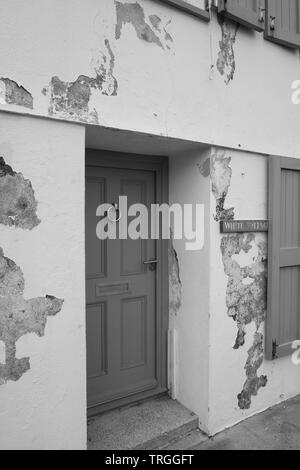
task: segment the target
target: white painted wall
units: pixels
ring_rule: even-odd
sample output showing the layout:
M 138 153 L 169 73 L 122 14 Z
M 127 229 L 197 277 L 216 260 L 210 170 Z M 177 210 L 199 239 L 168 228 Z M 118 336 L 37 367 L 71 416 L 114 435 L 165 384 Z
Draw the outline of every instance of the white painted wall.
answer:
M 106 96 L 93 92 L 92 106 L 97 110 L 100 124 L 105 126 L 168 136 L 264 153 L 292 156 L 299 154 L 300 140 L 299 125 L 300 107 L 291 103 L 291 82 L 300 78 L 298 53 L 264 40 L 263 35 L 240 27 L 233 48 L 235 55 L 236 68 L 233 81 L 227 86 L 216 67 L 222 30 L 213 11 L 210 24 L 155 0 L 139 0 L 147 22 L 150 14 L 159 15 L 174 41 L 164 48 L 138 38 L 131 23 L 124 25 L 120 39 L 115 39 L 116 10 L 114 0 L 44 0 L 42 8 L 40 0 L 11 0 L 6 2 L 0 20 L 0 50 L 1 58 L 0 77 L 9 77 L 25 87 L 32 93 L 34 100 L 33 113 L 48 115 L 49 98 L 41 92 L 56 74 L 61 80 L 74 81 L 81 74 L 94 77 L 93 65 L 105 50 L 104 40 L 108 39 L 115 57 L 114 74 L 118 82 L 118 96 Z M 0 104 L 3 108 L 8 107 L 23 112 L 22 107 Z M 119 0 L 125 4 L 133 0 Z
M 247 359 L 247 352 L 252 345 L 255 327 L 253 323 L 246 328 L 246 341 L 244 346 L 237 350 L 233 349 L 237 331 L 236 323 L 227 315 L 226 299 L 227 277 L 224 272 L 224 268 L 220 249 L 221 237 L 219 223 L 214 221 L 213 217 L 215 213 L 215 201 L 212 196 L 210 232 L 210 309 L 211 313 L 210 330 L 210 337 L 209 428 L 211 435 L 247 417 L 282 401 L 299 394 L 300 386 L 300 368 L 292 364 L 291 358 L 284 358 L 273 361 L 265 361 L 258 371 L 258 375 L 266 375 L 268 379 L 267 387 L 259 389 L 257 397 L 252 397 L 252 404 L 249 410 L 239 410 L 237 396 L 241 391 L 246 378 L 246 373 L 244 369 Z M 225 207 L 234 207 L 236 220 L 251 219 L 267 219 L 267 158 L 254 154 L 249 154 L 244 152 L 227 150 L 225 155 L 231 157 L 232 176 Z M 253 248 L 247 255 L 244 251 L 234 259 L 242 266 L 251 266 L 256 255 L 256 244 L 261 239 L 266 240 L 266 234 L 257 234 Z M 259 330 L 264 332 L 264 326 Z
M 30 231 L 0 226 L 0 245 L 6 256 L 15 261 L 22 270 L 25 278 L 25 298 L 53 295 L 64 300 L 62 310 L 55 317 L 48 317 L 44 338 L 31 333 L 21 337 L 17 344 L 17 357 L 30 357 L 31 368 L 16 382 L 8 382 L 0 386 L 0 449 L 84 449 L 86 445 L 86 381 L 85 358 L 85 309 L 84 196 L 84 143 L 85 135 L 84 128 L 75 124 L 66 124 L 47 120 L 0 113 L 0 154 L 12 168 L 31 181 L 38 204 L 38 215 L 42 224 Z M 0 362 L 3 358 L 3 346 L 0 350 Z
M 300 78 L 298 53 L 265 41 L 261 34 L 240 27 L 234 46 L 236 68 L 233 81 L 226 85 L 216 66 L 222 30 L 214 13 L 209 24 L 154 0 L 139 0 L 147 21 L 150 14 L 159 15 L 173 39 L 169 50 L 139 39 L 131 24 L 124 25 L 120 39 L 115 38 L 116 10 L 114 0 L 43 0 L 11 0 L 5 3 L 0 19 L 0 77 L 8 77 L 26 88 L 34 98 L 34 110 L 0 102 L 0 109 L 48 117 L 49 97 L 41 92 L 56 74 L 63 81 L 74 81 L 81 74 L 94 78 L 93 63 L 105 52 L 104 41 L 109 40 L 115 60 L 113 73 L 118 82 L 118 96 L 106 96 L 93 92 L 91 103 L 98 113 L 99 125 L 244 150 L 236 152 L 231 151 L 233 176 L 226 204 L 234 207 L 237 218 L 266 218 L 266 160 L 257 154 L 299 156 L 300 140 L 299 126 L 300 106 L 293 105 L 291 99 L 291 82 Z M 27 297 L 49 293 L 66 299 L 61 313 L 48 320 L 45 337 L 25 336 L 18 343 L 18 353 L 31 357 L 31 369 L 17 382 L 0 386 L 0 446 L 4 448 L 84 448 L 86 439 L 85 394 L 84 215 L 84 132 L 81 127 L 61 122 L 20 117 L 1 113 L 0 151 L 14 168 L 32 181 L 39 203 L 39 215 L 43 223 L 31 232 L 0 227 L 1 243 L 6 255 L 14 259 L 25 273 Z M 182 309 L 170 323 L 178 332 L 178 399 L 199 415 L 202 428 L 213 433 L 251 414 L 299 392 L 300 372 L 285 359 L 262 365 L 269 380 L 267 387 L 260 390 L 249 411 L 243 412 L 237 408 L 236 396 L 241 390 L 245 379 L 244 366 L 249 343 L 236 352 L 232 348 L 237 328 L 228 316 L 225 302 L 227 281 L 221 259 L 219 225 L 213 221 L 214 200 L 209 191 L 209 180 L 198 173 L 197 164 L 204 156 L 197 153 L 179 154 L 170 159 L 170 202 L 205 202 L 210 213 L 204 250 L 198 253 L 186 252 L 181 241 L 174 242 L 179 259 L 183 288 Z
M 171 156 L 169 161 L 170 167 L 169 181 L 170 189 L 170 204 L 178 203 L 183 204 L 205 204 L 205 236 L 203 249 L 198 251 L 187 251 L 185 246 L 186 240 L 174 240 L 173 244 L 178 256 L 180 275 L 182 286 L 182 305 L 177 314 L 170 317 L 170 329 L 176 330 L 177 342 L 177 364 L 175 364 L 176 388 L 177 392 L 176 398 L 183 404 L 198 415 L 201 428 L 206 431 L 208 430 L 208 385 L 209 363 L 209 255 L 210 251 L 209 222 L 209 215 L 210 182 L 209 177 L 204 178 L 199 171 L 199 167 L 210 155 L 209 150 L 204 149 L 186 152 Z

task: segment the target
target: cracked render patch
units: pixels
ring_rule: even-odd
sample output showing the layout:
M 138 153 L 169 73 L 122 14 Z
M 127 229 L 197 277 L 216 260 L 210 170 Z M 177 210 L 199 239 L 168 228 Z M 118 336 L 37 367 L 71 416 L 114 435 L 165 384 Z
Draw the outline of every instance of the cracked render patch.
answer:
M 0 224 L 30 230 L 37 226 L 40 222 L 36 214 L 37 204 L 31 182 L 23 177 L 22 173 L 16 173 L 5 161 L 3 157 L 0 157 Z
M 197 165 L 199 170 L 199 171 L 204 178 L 205 176 L 205 178 L 210 176 L 210 170 L 211 162 L 210 158 L 208 158 L 202 163 Z
M 172 235 L 169 242 L 169 254 L 168 252 L 169 260 L 169 310 L 171 315 L 176 315 L 181 307 L 182 303 L 182 285 L 181 281 L 180 274 L 179 262 L 176 250 L 174 248 Z
M 154 14 L 153 14 L 149 16 L 149 20 L 151 24 L 154 29 L 158 34 L 163 36 L 167 48 L 170 49 L 170 43 L 173 43 L 173 39 L 169 32 L 168 33 L 167 28 L 171 22 L 171 20 L 170 20 L 166 22 L 168 23 L 164 24 L 160 17 Z
M 146 42 L 155 44 L 157 46 L 163 49 L 170 49 L 173 39 L 167 29 L 168 25 L 170 24 L 170 20 L 164 24 L 161 18 L 154 14 L 150 15 L 147 20 L 143 9 L 139 3 L 122 3 L 118 1 L 115 1 L 117 21 L 116 23 L 115 34 L 116 39 L 120 39 L 122 31 L 124 25 L 131 24 L 135 31 L 138 38 Z
M 237 33 L 239 28 L 239 24 L 219 16 L 219 22 L 221 27 L 222 37 L 220 42 L 219 40 L 219 45 L 220 49 L 218 53 L 217 68 L 220 74 L 225 77 L 225 83 L 228 85 L 232 79 L 233 80 L 236 68 L 235 55 L 234 50 L 234 46 L 236 39 Z
M 30 333 L 34 333 L 41 337 L 44 335 L 46 325 L 48 316 L 53 316 L 60 312 L 63 304 L 63 300 L 51 296 L 39 297 L 28 300 L 23 299 L 23 295 L 25 284 L 23 273 L 14 261 L 4 256 L 2 248 L 0 248 L 0 340 L 5 344 L 5 363 L 0 365 L 0 385 L 4 384 L 8 381 L 16 381 L 20 379 L 24 373 L 30 369 L 30 361 L 28 357 L 20 358 L 16 358 L 16 342 L 24 335 Z
M 236 234 L 223 237 L 221 241 L 221 250 L 225 274 L 228 276 L 226 299 L 228 314 L 236 323 L 237 327 L 237 337 L 234 345 L 234 349 L 238 349 L 245 345 L 246 326 L 254 322 L 256 329 L 252 346 L 248 351 L 248 357 L 245 368 L 247 378 L 242 391 L 238 396 L 238 404 L 241 409 L 249 409 L 251 405 L 251 397 L 257 395 L 259 389 L 267 385 L 267 376 L 258 376 L 258 370 L 261 366 L 263 362 L 263 335 L 258 331 L 265 320 L 266 312 L 266 293 L 267 279 L 266 274 L 267 244 L 264 237 L 252 233 L 250 234 Z M 257 248 L 257 254 L 254 258 L 249 266 L 241 267 L 234 257 L 242 252 L 249 253 L 255 244 Z M 245 280 L 251 281 L 245 283 Z
M 227 155 L 226 151 L 217 149 L 212 156 L 210 171 L 211 173 L 212 191 L 216 200 L 216 210 L 215 219 L 216 221 L 229 220 L 234 220 L 234 208 L 225 209 L 225 201 L 227 196 L 231 181 L 232 174 L 232 170 L 230 166 L 231 161 L 231 157 Z
M 85 75 L 80 75 L 74 82 L 67 82 L 63 81 L 57 76 L 52 77 L 49 87 L 43 89 L 43 93 L 49 97 L 50 103 L 48 111 L 49 115 L 53 115 L 68 119 L 76 120 L 89 123 L 98 124 L 99 121 L 97 112 L 95 108 L 91 106 L 91 99 L 94 93 L 99 93 L 106 96 L 117 96 L 118 84 L 113 72 L 115 64 L 115 58 L 108 39 L 105 40 L 106 53 L 99 51 L 93 56 L 92 65 L 95 73 L 95 77 L 89 77 Z
M 26 107 L 26 108 L 33 109 L 33 98 L 30 92 L 13 80 L 6 78 L 2 77 L 0 80 L 0 100 L 4 103 L 9 104 Z
M 242 392 L 238 396 L 238 404 L 240 409 L 249 409 L 251 406 L 251 396 L 257 396 L 259 389 L 267 385 L 267 376 L 264 375 L 258 376 L 258 370 L 261 366 L 263 362 L 264 356 L 263 352 L 264 350 L 263 346 L 264 340 L 262 333 L 255 332 L 253 344 L 248 351 L 248 358 L 246 363 L 245 368 L 247 379 L 244 384 Z

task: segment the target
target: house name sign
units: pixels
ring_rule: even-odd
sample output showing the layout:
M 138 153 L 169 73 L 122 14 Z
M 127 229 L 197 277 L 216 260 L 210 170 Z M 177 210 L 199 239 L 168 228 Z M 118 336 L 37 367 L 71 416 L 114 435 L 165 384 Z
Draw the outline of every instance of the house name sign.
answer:
M 220 229 L 221 233 L 236 233 L 257 232 L 268 232 L 269 228 L 269 220 L 231 220 L 229 221 L 220 221 Z

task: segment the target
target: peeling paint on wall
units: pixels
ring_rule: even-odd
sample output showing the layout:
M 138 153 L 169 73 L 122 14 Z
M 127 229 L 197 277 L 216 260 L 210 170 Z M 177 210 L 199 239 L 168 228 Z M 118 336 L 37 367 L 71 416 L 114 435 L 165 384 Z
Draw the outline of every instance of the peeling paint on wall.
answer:
M 257 331 L 265 319 L 266 307 L 266 268 L 267 250 L 266 241 L 254 233 L 250 234 L 235 234 L 223 237 L 221 241 L 221 250 L 225 274 L 229 277 L 227 287 L 226 302 L 228 309 L 228 315 L 236 321 L 238 329 L 238 333 L 236 343 L 234 347 L 237 349 L 244 344 L 245 326 L 255 321 Z M 238 262 L 234 259 L 234 255 L 238 255 L 242 252 L 249 253 L 254 243 L 257 248 L 257 254 L 249 266 L 241 267 Z M 249 278 L 253 280 L 250 284 L 242 282 Z
M 263 362 L 264 355 L 263 354 L 263 343 L 264 341 L 262 333 L 255 332 L 253 344 L 248 351 L 248 358 L 246 363 L 245 368 L 247 379 L 244 385 L 242 392 L 238 396 L 238 402 L 240 409 L 249 409 L 251 405 L 251 396 L 257 396 L 259 389 L 267 385 L 267 376 L 263 375 L 259 376 L 257 373 Z
M 226 220 L 230 220 L 234 219 L 234 208 L 224 209 L 225 202 L 231 182 L 232 172 L 230 165 L 231 161 L 231 157 L 227 156 L 225 150 L 221 150 L 217 149 L 212 156 L 211 165 L 211 173 L 212 191 L 216 200 L 216 211 L 215 220 L 218 221 Z
M 95 88 L 102 92 L 100 94 L 107 96 L 116 96 L 118 91 L 118 83 L 114 75 L 115 61 L 115 56 L 111 47 L 109 40 L 107 38 L 103 41 L 106 49 L 106 53 L 100 50 L 95 50 L 93 56 L 91 63 L 91 68 L 95 71 L 96 77 L 96 81 Z
M 115 0 L 117 21 L 116 24 L 115 35 L 116 39 L 120 39 L 123 26 L 126 24 L 131 24 L 135 31 L 138 38 L 149 43 L 153 43 L 161 48 L 165 48 L 169 49 L 173 39 L 167 29 L 168 25 L 170 24 L 170 20 L 164 24 L 160 17 L 154 14 L 153 14 L 148 17 L 149 23 L 147 22 L 143 8 L 137 2 L 133 3 L 122 3 Z
M 181 307 L 182 303 L 182 285 L 180 277 L 180 273 L 179 262 L 176 250 L 174 249 L 173 242 L 172 233 L 171 235 L 169 245 L 169 309 L 170 315 L 176 315 Z
M 37 204 L 31 182 L 23 177 L 22 173 L 17 173 L 8 165 L 6 163 L 2 156 L 0 159 L 0 224 L 26 229 L 30 230 L 37 226 L 40 222 L 36 214 Z
M 102 51 L 97 51 L 92 60 L 91 64 L 94 70 L 96 77 L 89 77 L 81 74 L 74 82 L 65 82 L 56 76 L 52 77 L 49 87 L 43 89 L 43 93 L 49 96 L 50 100 L 50 105 L 48 111 L 51 116 L 55 115 L 64 118 L 95 124 L 99 123 L 98 115 L 96 109 L 90 104 L 93 92 L 100 92 L 100 94 L 108 96 L 117 96 L 118 85 L 117 81 L 113 74 L 115 62 L 115 58 L 108 39 L 105 39 L 105 45 L 107 52 L 105 55 Z
M 39 297 L 28 300 L 24 300 L 23 295 L 25 284 L 23 273 L 14 261 L 4 256 L 2 248 L 0 248 L 0 340 L 5 344 L 5 363 L 0 365 L 0 386 L 9 381 L 16 381 L 20 379 L 24 373 L 30 369 L 30 361 L 28 357 L 20 359 L 16 357 L 16 342 L 24 335 L 30 333 L 34 333 L 41 337 L 44 334 L 48 316 L 53 316 L 60 312 L 64 301 L 51 296 Z
M 255 324 L 256 331 L 254 335 L 253 345 L 248 352 L 248 359 L 245 367 L 247 378 L 242 392 L 238 397 L 238 401 L 240 409 L 248 409 L 251 405 L 251 396 L 256 395 L 260 387 L 266 386 L 267 382 L 267 376 L 258 377 L 257 372 L 263 361 L 263 336 L 259 330 L 265 319 L 266 312 L 267 260 L 267 244 L 264 236 L 252 233 L 250 234 L 235 234 L 222 237 L 221 244 L 221 250 L 225 274 L 228 276 L 226 299 L 228 314 L 236 323 L 238 330 L 236 340 L 234 345 L 234 349 L 238 349 L 245 344 L 246 326 L 252 323 Z M 233 257 L 242 253 L 249 253 L 255 245 L 257 253 L 247 266 L 241 267 Z
M 217 64 L 217 68 L 221 75 L 225 77 L 225 82 L 227 86 L 234 77 L 236 66 L 234 50 L 233 46 L 236 40 L 237 33 L 239 28 L 239 24 L 227 19 L 218 16 L 222 34 L 222 38 L 219 44 L 220 50 L 218 54 Z
M 169 50 L 171 48 L 170 47 L 169 43 L 173 43 L 173 39 L 169 32 L 167 30 L 168 25 L 172 22 L 171 21 L 170 19 L 164 26 L 161 18 L 154 14 L 149 16 L 149 20 L 152 26 L 159 34 L 163 34 L 164 35 L 164 39 L 166 42 L 166 46 Z
M 13 80 L 6 78 L 2 77 L 0 80 L 0 104 L 11 104 L 28 108 L 33 110 L 33 98 L 30 92 Z
M 161 25 L 161 19 L 157 15 L 153 14 L 149 16 L 149 20 L 152 26 L 157 32 L 161 33 L 162 30 Z
M 202 164 L 198 164 L 198 168 L 202 176 L 205 177 L 205 178 L 210 176 L 210 170 L 211 162 L 210 158 L 207 158 Z

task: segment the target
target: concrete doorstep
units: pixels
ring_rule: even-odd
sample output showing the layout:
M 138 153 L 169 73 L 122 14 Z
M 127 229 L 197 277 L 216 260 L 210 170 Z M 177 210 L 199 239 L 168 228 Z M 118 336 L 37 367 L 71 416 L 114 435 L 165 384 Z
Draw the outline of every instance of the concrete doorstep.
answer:
M 196 415 L 175 401 L 166 396 L 140 403 L 134 406 L 114 410 L 90 419 L 88 423 L 88 450 L 147 450 L 160 449 L 195 431 L 198 435 L 204 436 L 197 431 L 198 425 L 198 419 Z

